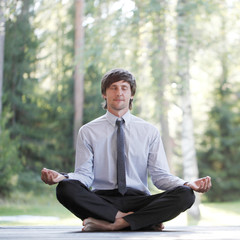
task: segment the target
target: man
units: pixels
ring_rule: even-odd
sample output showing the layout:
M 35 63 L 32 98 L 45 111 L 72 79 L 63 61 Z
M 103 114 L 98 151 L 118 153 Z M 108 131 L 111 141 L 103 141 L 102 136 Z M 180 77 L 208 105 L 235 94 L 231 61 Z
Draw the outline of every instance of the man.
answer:
M 78 136 L 76 150 L 75 173 L 63 174 L 44 168 L 41 177 L 44 182 L 50 185 L 58 183 L 57 190 L 57 197 L 60 202 L 75 215 L 83 220 L 83 231 L 113 231 L 125 229 L 138 230 L 148 229 L 163 230 L 163 222 L 170 220 L 191 207 L 195 199 L 193 191 L 204 193 L 211 188 L 211 177 L 205 177 L 192 182 L 188 182 L 170 174 L 161 138 L 158 131 L 154 126 L 131 114 L 132 103 L 136 88 L 135 77 L 129 72 L 122 69 L 114 69 L 105 74 L 101 82 L 102 95 L 105 100 L 104 108 L 108 110 L 104 116 L 100 117 L 81 127 Z M 165 192 L 151 196 L 147 185 L 148 172 L 157 187 Z

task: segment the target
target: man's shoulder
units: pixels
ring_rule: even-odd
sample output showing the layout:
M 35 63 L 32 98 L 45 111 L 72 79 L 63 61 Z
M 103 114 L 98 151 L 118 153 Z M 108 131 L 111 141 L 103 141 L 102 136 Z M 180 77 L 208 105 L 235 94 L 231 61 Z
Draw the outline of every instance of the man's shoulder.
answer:
M 142 118 L 135 115 L 131 115 L 132 119 L 132 123 L 135 124 L 139 124 L 147 126 L 153 128 L 157 129 L 156 126 L 155 126 L 151 123 L 147 121 Z
M 106 121 L 106 116 L 104 115 L 101 116 L 85 124 L 80 128 L 82 129 L 86 129 L 99 126 L 104 124 Z
M 151 131 L 153 134 L 153 132 L 158 133 L 159 131 L 157 127 L 153 124 L 147 121 L 140 117 L 133 115 L 132 114 L 132 119 L 131 123 L 137 128 L 141 128 Z

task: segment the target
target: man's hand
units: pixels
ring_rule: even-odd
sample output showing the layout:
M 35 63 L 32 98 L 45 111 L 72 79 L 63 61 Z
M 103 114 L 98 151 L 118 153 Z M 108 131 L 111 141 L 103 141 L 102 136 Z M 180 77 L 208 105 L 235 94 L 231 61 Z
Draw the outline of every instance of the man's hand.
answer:
M 65 180 L 65 177 L 59 173 L 53 170 L 48 169 L 44 168 L 43 168 L 41 172 L 41 177 L 42 181 L 49 185 L 52 185 L 57 183 L 63 180 L 64 178 Z
M 204 193 L 210 190 L 211 186 L 212 186 L 211 181 L 211 177 L 208 176 L 203 178 L 197 179 L 197 180 L 193 182 L 189 182 L 184 185 L 186 185 L 193 189 L 193 190 L 197 192 Z

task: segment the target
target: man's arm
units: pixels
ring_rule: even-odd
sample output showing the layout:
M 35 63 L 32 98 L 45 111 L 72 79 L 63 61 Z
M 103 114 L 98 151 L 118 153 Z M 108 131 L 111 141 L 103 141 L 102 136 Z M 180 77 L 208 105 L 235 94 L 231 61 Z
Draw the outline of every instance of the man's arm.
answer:
M 188 186 L 193 189 L 193 190 L 197 192 L 204 193 L 210 190 L 210 189 L 212 185 L 211 181 L 211 177 L 207 176 L 208 177 L 204 177 L 196 180 L 192 182 L 186 182 L 184 185 Z
M 84 134 L 81 128 L 78 134 L 76 150 L 75 166 L 75 170 L 73 173 L 69 173 L 67 174 L 70 180 L 71 179 L 72 179 L 80 181 L 84 186 L 88 187 L 92 184 L 93 178 L 93 153 L 91 147 L 87 142 L 87 138 Z M 41 177 L 42 181 L 49 185 L 52 185 L 58 183 L 67 178 L 62 174 L 60 173 L 50 169 L 43 168 L 41 172 Z
M 152 141 L 149 147 L 148 162 L 148 169 L 153 182 L 156 187 L 161 190 L 170 190 L 178 186 L 181 186 L 188 181 L 186 181 L 176 176 L 171 174 L 169 170 L 168 163 L 165 152 L 162 140 L 160 136 L 159 132 L 156 128 L 152 133 L 152 138 L 151 136 Z
M 157 132 L 156 136 L 150 147 L 149 158 L 149 162 L 148 166 L 149 168 L 150 174 L 154 183 L 156 187 L 163 190 L 167 190 L 172 188 L 175 186 L 185 185 L 188 186 L 194 190 L 194 191 L 202 193 L 209 191 L 212 185 L 211 182 L 211 177 L 207 176 L 196 180 L 192 182 L 187 182 L 169 173 L 166 168 L 162 169 L 165 162 L 165 165 L 167 165 L 167 161 L 161 138 L 158 131 Z
M 53 170 L 48 169 L 44 168 L 43 168 L 41 172 L 41 177 L 42 181 L 49 185 L 52 185 L 57 183 L 63 180 L 64 179 L 66 179 L 66 177 L 59 173 Z

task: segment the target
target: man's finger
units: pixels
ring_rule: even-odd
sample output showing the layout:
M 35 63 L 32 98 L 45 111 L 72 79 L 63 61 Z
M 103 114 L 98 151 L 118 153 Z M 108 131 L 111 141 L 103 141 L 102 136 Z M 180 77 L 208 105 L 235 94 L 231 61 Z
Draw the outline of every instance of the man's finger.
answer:
M 212 185 L 211 181 L 211 177 L 207 176 L 208 182 L 208 189 L 209 191 Z
M 203 192 L 205 192 L 209 191 L 209 190 L 211 187 L 211 178 L 208 176 L 204 178 L 204 185 Z
M 44 181 L 46 184 L 47 178 L 46 171 L 44 170 L 42 170 L 41 178 L 43 182 Z
M 42 180 L 47 184 L 52 185 L 53 184 L 52 181 L 52 174 L 50 170 L 45 168 L 42 170 Z

